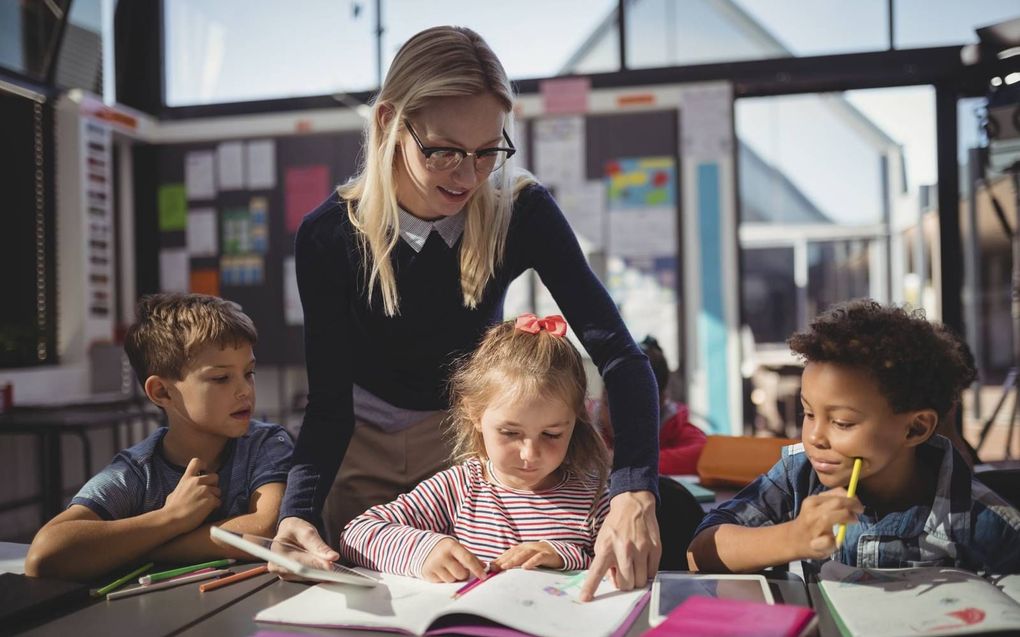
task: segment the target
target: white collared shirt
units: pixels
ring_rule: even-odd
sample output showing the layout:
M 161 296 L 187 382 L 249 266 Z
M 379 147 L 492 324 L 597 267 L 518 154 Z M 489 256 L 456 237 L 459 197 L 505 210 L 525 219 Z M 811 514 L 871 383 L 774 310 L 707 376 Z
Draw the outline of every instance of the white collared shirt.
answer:
M 419 218 L 399 208 L 399 221 L 400 235 L 416 252 L 420 252 L 432 230 L 436 230 L 440 235 L 448 247 L 452 248 L 460 237 L 463 232 L 465 220 L 463 211 L 451 216 L 444 217 L 436 221 L 427 221 Z

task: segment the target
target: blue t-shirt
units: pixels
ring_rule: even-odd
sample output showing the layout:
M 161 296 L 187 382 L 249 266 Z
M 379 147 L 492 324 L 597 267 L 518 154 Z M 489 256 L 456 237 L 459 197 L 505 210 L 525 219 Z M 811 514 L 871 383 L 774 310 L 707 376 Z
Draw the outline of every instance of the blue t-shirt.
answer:
M 937 434 L 917 449 L 921 470 L 935 473 L 937 484 L 933 501 L 879 517 L 874 509 L 866 504 L 857 524 L 848 525 L 844 544 L 832 554 L 832 558 L 850 566 L 869 568 L 892 568 L 930 566 L 954 566 L 971 570 L 998 573 L 1020 573 L 1020 513 L 976 479 L 948 439 Z M 757 527 L 782 524 L 797 517 L 806 498 L 826 491 L 804 453 L 802 443 L 783 448 L 781 459 L 775 466 L 736 495 L 707 514 L 695 533 L 723 524 Z
M 162 441 L 169 429 L 162 427 L 138 444 L 117 454 L 111 463 L 86 483 L 70 503 L 85 506 L 105 520 L 125 519 L 162 508 L 168 495 L 175 489 L 183 474 L 185 468 L 169 463 L 162 454 Z M 221 505 L 205 522 L 212 522 L 248 513 L 251 494 L 260 486 L 270 483 L 282 483 L 286 481 L 293 444 L 286 431 L 277 425 L 252 421 L 247 433 L 236 439 L 229 440 L 225 448 L 225 459 L 218 471 Z

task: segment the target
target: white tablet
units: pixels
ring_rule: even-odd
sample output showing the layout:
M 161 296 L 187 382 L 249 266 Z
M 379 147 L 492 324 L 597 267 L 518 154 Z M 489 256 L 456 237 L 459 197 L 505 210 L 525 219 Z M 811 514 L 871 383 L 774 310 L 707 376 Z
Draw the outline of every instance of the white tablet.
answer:
M 300 561 L 298 555 L 312 555 L 302 548 L 272 539 L 250 534 L 238 534 L 212 525 L 210 531 L 211 537 L 244 551 L 255 557 L 271 562 L 286 569 L 292 573 L 310 580 L 350 584 L 367 587 L 374 587 L 379 583 L 377 579 L 332 562 L 330 570 L 310 566 Z
M 696 596 L 703 596 L 773 604 L 774 600 L 766 579 L 760 575 L 736 575 L 669 572 L 659 572 L 653 582 L 649 611 L 649 622 L 653 627 L 662 622 L 670 612 L 689 597 Z

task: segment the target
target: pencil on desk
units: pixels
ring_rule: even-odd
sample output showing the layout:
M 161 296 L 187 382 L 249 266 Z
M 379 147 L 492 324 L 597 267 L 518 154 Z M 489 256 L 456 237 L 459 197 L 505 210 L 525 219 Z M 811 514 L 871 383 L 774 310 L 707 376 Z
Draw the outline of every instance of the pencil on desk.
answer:
M 855 458 L 851 476 L 847 492 L 847 497 L 851 498 L 855 496 L 856 491 L 861 471 L 862 463 L 862 457 Z M 839 547 L 844 543 L 846 532 L 846 524 L 840 524 L 836 539 L 836 546 Z
M 257 567 L 220 579 L 200 585 L 199 589 L 202 593 L 209 591 L 257 576 L 268 572 L 268 565 L 262 565 Z
M 115 590 L 126 583 L 150 569 L 154 566 L 154 562 L 149 562 L 105 586 L 90 592 L 93 597 L 101 597 Z
M 208 568 L 220 568 L 232 564 L 237 560 L 231 559 L 221 559 L 193 565 L 181 567 L 144 576 L 138 579 L 139 584 L 148 585 L 174 577 L 185 574 Z
M 481 578 L 471 578 L 466 584 L 460 588 L 452 595 L 452 599 L 458 599 L 469 591 L 502 572 L 500 569 L 494 569 Z
M 139 585 L 133 588 L 117 591 L 110 593 L 106 596 L 107 602 L 125 597 L 151 592 L 220 576 L 231 573 L 231 571 L 223 569 L 203 569 L 199 572 L 194 572 L 159 582 L 148 585 Z

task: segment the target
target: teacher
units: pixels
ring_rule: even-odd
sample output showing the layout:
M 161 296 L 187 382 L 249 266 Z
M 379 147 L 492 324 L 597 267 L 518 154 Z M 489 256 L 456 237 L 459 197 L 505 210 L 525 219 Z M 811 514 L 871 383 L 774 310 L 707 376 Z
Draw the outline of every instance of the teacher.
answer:
M 345 523 L 371 506 L 389 501 L 446 466 L 450 451 L 440 426 L 448 410 L 447 383 L 453 362 L 475 349 L 487 327 L 502 320 L 502 305 L 509 284 L 530 267 L 538 273 L 599 370 L 607 389 L 616 444 L 610 484 L 611 508 L 595 543 L 595 557 L 580 597 L 588 600 L 607 572 L 621 590 L 645 585 L 657 570 L 661 549 L 656 517 L 658 409 L 657 389 L 647 358 L 634 343 L 607 292 L 590 269 L 567 222 L 547 190 L 526 173 L 513 171 L 512 111 L 514 94 L 501 63 L 479 34 L 462 27 L 434 27 L 411 37 L 396 54 L 370 113 L 360 172 L 305 218 L 296 237 L 296 271 L 305 320 L 305 342 L 309 395 L 282 506 L 277 539 L 299 545 L 330 561 L 339 558 L 323 541 L 315 525 L 325 518 L 326 536 L 334 545 Z

